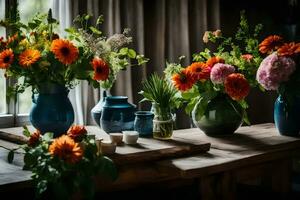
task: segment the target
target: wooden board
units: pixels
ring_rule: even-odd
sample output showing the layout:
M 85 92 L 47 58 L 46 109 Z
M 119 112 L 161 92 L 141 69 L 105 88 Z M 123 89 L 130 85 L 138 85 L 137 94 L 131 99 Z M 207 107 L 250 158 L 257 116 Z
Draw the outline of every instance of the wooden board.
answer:
M 174 131 L 174 137 L 170 140 L 165 141 L 149 138 L 139 138 L 137 145 L 130 145 L 124 144 L 120 146 L 117 146 L 115 154 L 109 156 L 115 163 L 119 165 L 136 163 L 143 162 L 149 162 L 156 161 L 161 159 L 170 158 L 175 158 L 183 156 L 193 155 L 195 154 L 209 151 L 211 144 L 202 140 L 193 140 L 186 138 L 175 137 L 177 131 Z M 13 142 L 20 144 L 24 143 L 27 139 L 23 135 L 21 127 L 16 128 L 0 129 L 0 138 Z M 109 140 L 109 135 L 99 128 L 95 126 L 87 126 L 88 134 L 95 135 L 96 139 L 100 139 Z M 32 131 L 35 129 L 29 125 L 28 129 Z

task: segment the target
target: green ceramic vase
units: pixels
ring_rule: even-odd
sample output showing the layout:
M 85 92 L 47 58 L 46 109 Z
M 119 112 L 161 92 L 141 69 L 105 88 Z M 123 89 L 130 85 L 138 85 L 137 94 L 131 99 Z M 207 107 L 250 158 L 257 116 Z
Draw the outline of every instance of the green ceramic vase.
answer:
M 240 127 L 243 121 L 243 117 L 245 113 L 245 111 L 236 101 L 232 100 L 229 96 L 225 95 L 220 95 L 208 102 L 207 108 L 202 116 L 199 113 L 199 109 L 200 105 L 198 102 L 195 106 L 192 112 L 192 118 L 195 125 L 200 129 L 207 135 L 212 136 L 231 135 Z

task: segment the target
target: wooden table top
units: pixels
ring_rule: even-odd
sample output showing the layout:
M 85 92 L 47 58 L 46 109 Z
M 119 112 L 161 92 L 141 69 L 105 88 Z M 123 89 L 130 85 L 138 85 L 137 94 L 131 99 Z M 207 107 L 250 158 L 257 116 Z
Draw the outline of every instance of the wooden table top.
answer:
M 233 169 L 256 164 L 286 157 L 292 156 L 293 152 L 300 149 L 300 138 L 283 136 L 279 135 L 273 124 L 258 124 L 260 125 L 247 126 L 239 128 L 236 133 L 230 136 L 216 137 L 218 138 L 206 136 L 198 129 L 191 129 L 175 130 L 173 136 L 178 139 L 182 138 L 185 142 L 196 143 L 210 143 L 211 147 L 208 152 L 176 158 L 170 158 L 151 162 L 143 165 L 144 163 L 124 165 L 119 168 L 119 179 L 111 186 L 120 186 L 125 184 L 134 186 L 140 183 L 155 182 L 159 180 L 163 180 L 179 178 L 189 178 L 198 177 Z M 22 170 L 22 155 L 17 155 L 13 163 L 9 164 L 6 160 L 7 150 L 0 149 L 0 188 L 17 185 L 19 183 L 30 180 L 30 173 Z M 13 147 L 17 145 L 0 139 L 0 144 L 7 147 Z M 95 127 L 88 127 L 90 129 L 100 130 Z M 15 129 L 16 134 L 22 134 L 17 133 L 19 129 Z M 138 179 L 131 177 L 140 177 Z

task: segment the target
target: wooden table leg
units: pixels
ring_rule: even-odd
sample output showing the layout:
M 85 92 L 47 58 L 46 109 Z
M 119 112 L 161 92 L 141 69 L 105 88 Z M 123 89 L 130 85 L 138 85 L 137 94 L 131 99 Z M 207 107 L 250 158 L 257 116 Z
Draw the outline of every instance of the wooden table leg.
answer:
M 279 195 L 280 195 L 281 199 L 286 199 L 290 192 L 291 192 L 291 188 L 292 180 L 291 182 L 292 164 L 292 160 L 290 159 L 284 159 L 286 160 L 281 160 L 274 162 L 270 164 L 268 170 L 262 180 L 263 185 L 269 188 L 275 193 Z
M 213 199 L 220 200 L 225 200 L 229 199 L 233 200 L 236 199 L 236 184 L 232 173 L 230 172 L 226 172 L 222 173 L 205 177 L 202 177 L 199 181 L 199 190 L 201 198 L 201 200 L 215 200 Z

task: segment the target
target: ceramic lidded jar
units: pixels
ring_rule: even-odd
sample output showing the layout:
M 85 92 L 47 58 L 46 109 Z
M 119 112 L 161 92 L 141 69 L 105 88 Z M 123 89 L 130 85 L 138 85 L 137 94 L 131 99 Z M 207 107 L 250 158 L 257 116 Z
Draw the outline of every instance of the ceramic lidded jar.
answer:
M 102 112 L 100 120 L 100 124 L 102 129 L 106 132 L 108 133 L 117 132 L 121 132 L 125 130 L 133 130 L 134 126 L 135 115 L 134 114 L 136 110 L 136 106 L 128 102 L 128 97 L 124 96 L 108 96 L 105 101 Z

